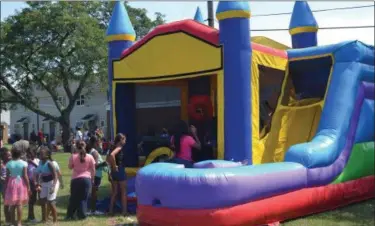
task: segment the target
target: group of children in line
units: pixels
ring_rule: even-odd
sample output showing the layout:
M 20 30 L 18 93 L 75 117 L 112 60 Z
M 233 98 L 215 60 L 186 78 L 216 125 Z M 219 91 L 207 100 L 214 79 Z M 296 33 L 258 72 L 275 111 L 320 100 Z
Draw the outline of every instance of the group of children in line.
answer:
M 0 190 L 4 200 L 4 207 L 5 225 L 15 225 L 20 226 L 22 222 L 22 210 L 23 206 L 28 204 L 28 221 L 31 223 L 37 223 L 34 213 L 34 206 L 38 203 L 41 207 L 41 218 L 42 222 L 46 222 L 51 216 L 54 223 L 57 221 L 56 199 L 59 188 L 63 188 L 64 184 L 58 163 L 52 159 L 52 153 L 46 146 L 30 146 L 24 154 L 22 149 L 14 145 L 12 149 L 1 148 Z M 80 220 L 91 214 L 97 214 L 96 208 L 97 192 L 103 176 L 103 172 L 108 172 L 110 181 L 112 185 L 111 194 L 111 201 L 109 213 L 113 215 L 113 208 L 120 192 L 122 197 L 123 212 L 126 216 L 127 211 L 126 180 L 125 168 L 122 163 L 122 148 L 126 141 L 126 137 L 122 134 L 118 134 L 115 139 L 115 143 L 105 161 L 103 159 L 97 149 L 99 139 L 95 136 L 91 136 L 87 144 L 82 140 L 76 141 L 72 154 L 69 159 L 68 167 L 72 170 L 72 174 L 70 188 L 70 196 L 66 219 L 75 219 L 76 215 Z M 91 195 L 91 211 L 88 211 L 88 200 Z
M 111 184 L 111 197 L 109 209 L 109 215 L 113 215 L 115 203 L 119 196 L 121 197 L 122 209 L 122 214 L 127 217 L 127 189 L 125 167 L 123 163 L 123 152 L 121 151 L 126 142 L 126 136 L 120 133 L 116 135 L 113 146 L 110 149 L 105 162 L 98 151 L 100 143 L 98 137 L 94 135 L 89 138 L 88 144 L 82 140 L 78 140 L 75 144 L 72 155 L 69 160 L 69 167 L 72 171 L 71 191 L 67 213 L 67 219 L 69 220 L 74 219 L 75 213 L 79 219 L 83 219 L 90 215 L 102 214 L 96 211 L 97 192 L 102 182 L 103 172 L 108 172 L 108 178 Z M 88 200 L 91 194 L 91 212 L 87 210 Z
M 47 222 L 48 216 L 52 216 L 53 223 L 57 221 L 57 215 L 55 203 L 56 198 L 59 187 L 63 187 L 63 182 L 58 163 L 52 159 L 51 152 L 47 147 L 40 147 L 39 154 L 39 160 L 36 156 L 37 147 L 30 147 L 25 154 L 21 149 L 14 148 L 10 151 L 6 148 L 1 148 L 1 189 L 4 202 L 5 225 L 21 225 L 22 215 L 22 206 L 28 204 L 28 220 L 32 223 L 36 223 L 34 212 L 34 207 L 37 201 L 37 196 L 39 196 L 39 201 L 42 211 L 42 221 Z
M 59 165 L 52 159 L 51 152 L 46 146 L 27 148 L 26 159 L 22 159 L 23 155 L 22 150 L 14 146 L 10 152 L 7 148 L 2 148 L 1 153 L 1 183 L 4 200 L 4 211 L 6 223 L 11 222 L 21 225 L 22 213 L 22 206 L 29 203 L 29 209 L 28 220 L 35 223 L 34 208 L 38 194 L 42 212 L 42 221 L 46 222 L 49 216 L 52 216 L 52 221 L 57 222 L 56 204 L 55 206 L 58 189 L 64 187 Z M 113 145 L 104 161 L 98 151 L 100 143 L 100 139 L 95 135 L 90 137 L 87 143 L 81 137 L 74 142 L 74 146 L 72 154 L 69 159 L 68 167 L 72 170 L 72 175 L 70 187 L 70 196 L 66 219 L 70 220 L 76 217 L 83 220 L 87 216 L 96 212 L 96 208 L 97 192 L 103 176 L 103 172 L 108 172 L 108 177 L 111 184 L 111 197 L 109 209 L 109 214 L 113 215 L 114 205 L 120 194 L 122 207 L 122 214 L 127 216 L 127 178 L 123 161 L 123 152 L 121 151 L 126 142 L 126 136 L 120 133 L 116 135 Z M 171 138 L 171 147 L 175 154 L 174 158 L 167 162 L 182 164 L 187 168 L 191 168 L 193 164 L 192 155 L 192 148 L 201 149 L 201 143 L 197 135 L 197 130 L 194 126 L 190 126 L 185 122 L 181 121 L 176 127 L 174 135 Z M 88 210 L 88 200 L 91 194 L 91 213 Z M 40 161 L 37 157 L 37 148 L 39 152 Z M 15 213 L 17 209 L 17 220 Z

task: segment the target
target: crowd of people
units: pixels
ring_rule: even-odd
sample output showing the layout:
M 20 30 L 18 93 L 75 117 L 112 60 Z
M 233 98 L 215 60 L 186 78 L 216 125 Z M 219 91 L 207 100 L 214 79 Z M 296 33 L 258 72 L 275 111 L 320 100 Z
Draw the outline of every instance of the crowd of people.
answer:
M 10 151 L 6 147 L 1 148 L 1 171 L 0 186 L 4 202 L 5 225 L 21 225 L 22 213 L 22 206 L 28 204 L 28 220 L 32 223 L 36 223 L 34 212 L 34 207 L 38 199 L 42 212 L 42 221 L 46 221 L 48 216 L 52 217 L 53 222 L 57 222 L 57 215 L 55 202 L 59 186 L 63 187 L 63 182 L 58 163 L 52 159 L 51 151 L 46 146 L 39 147 L 39 158 L 37 158 L 37 146 L 31 146 L 27 148 L 25 153 L 21 145 L 15 145 Z
M 34 213 L 34 206 L 38 203 L 41 208 L 41 222 L 47 222 L 51 216 L 53 223 L 57 222 L 56 199 L 59 189 L 64 187 L 64 183 L 60 170 L 59 164 L 52 159 L 52 151 L 46 146 L 41 146 L 30 144 L 24 140 L 20 140 L 13 144 L 11 151 L 3 146 L 0 151 L 1 165 L 0 190 L 4 200 L 4 209 L 5 225 L 21 225 L 22 215 L 22 207 L 28 204 L 28 219 L 29 223 L 37 223 Z M 70 220 L 77 219 L 83 219 L 92 214 L 97 214 L 96 208 L 97 192 L 101 183 L 103 172 L 108 172 L 112 186 L 111 199 L 111 204 L 109 210 L 109 214 L 113 215 L 113 207 L 117 198 L 117 194 L 121 192 L 123 207 L 123 214 L 127 216 L 126 181 L 125 167 L 122 164 L 122 154 L 121 150 L 126 141 L 125 135 L 118 134 L 115 138 L 113 147 L 104 161 L 98 150 L 100 142 L 98 136 L 94 135 L 85 141 L 83 139 L 75 140 L 72 153 L 70 157 L 68 166 L 72 171 L 70 186 L 70 196 L 66 218 Z M 91 196 L 91 205 L 88 205 L 88 200 Z
M 52 157 L 52 151 L 46 146 L 30 145 L 22 140 L 18 140 L 9 151 L 6 147 L 1 148 L 1 176 L 0 187 L 4 200 L 4 213 L 6 224 L 21 225 L 23 205 L 28 204 L 28 221 L 35 223 L 34 207 L 38 202 L 41 207 L 41 221 L 46 222 L 51 216 L 53 222 L 57 222 L 56 199 L 59 189 L 64 187 L 59 164 Z M 126 143 L 126 135 L 117 133 L 104 161 L 99 151 L 101 147 L 101 137 L 97 133 L 86 137 L 78 129 L 72 147 L 72 153 L 69 159 L 68 168 L 72 170 L 70 185 L 70 195 L 66 218 L 67 220 L 83 219 L 92 214 L 100 214 L 96 210 L 97 192 L 101 184 L 104 173 L 108 173 L 108 178 L 111 183 L 111 196 L 108 214 L 113 216 L 116 200 L 121 196 L 122 214 L 127 217 L 127 178 L 125 170 L 123 147 Z M 192 149 L 200 150 L 202 146 L 195 126 L 189 126 L 186 122 L 182 121 L 176 125 L 173 135 L 169 135 L 168 131 L 164 129 L 161 136 L 169 140 L 169 145 L 176 155 L 167 162 L 182 164 L 186 167 L 193 167 Z M 90 197 L 92 202 L 87 203 Z

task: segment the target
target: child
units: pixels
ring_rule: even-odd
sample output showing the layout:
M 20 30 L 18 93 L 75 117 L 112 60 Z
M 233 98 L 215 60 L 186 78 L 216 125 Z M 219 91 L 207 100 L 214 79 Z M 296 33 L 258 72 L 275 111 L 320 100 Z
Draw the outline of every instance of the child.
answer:
M 13 148 L 11 153 L 12 159 L 6 165 L 7 172 L 6 185 L 7 183 L 5 194 L 5 205 L 10 206 L 11 220 L 13 223 L 19 226 L 21 225 L 22 215 L 22 206 L 28 203 L 28 197 L 30 193 L 30 188 L 29 179 L 27 173 L 27 163 L 21 159 L 22 151 L 21 149 Z M 15 209 L 17 209 L 17 222 L 15 219 Z
M 189 132 L 189 127 L 187 123 L 183 121 L 181 121 L 176 125 L 174 134 L 171 138 L 171 147 L 175 154 L 174 158 L 170 160 L 170 162 L 179 164 L 183 164 L 187 168 L 193 168 L 192 149 L 194 148 L 200 150 L 201 148 L 201 144 L 197 134 L 198 134 L 196 127 L 191 124 Z
M 36 202 L 37 198 L 36 184 L 34 180 L 35 176 L 34 178 L 35 171 L 38 166 L 40 161 L 36 156 L 36 146 L 34 149 L 33 147 L 28 150 L 26 154 L 27 160 L 27 171 L 29 179 L 31 194 L 29 199 L 28 214 L 28 220 L 32 223 L 37 223 L 34 213 L 34 206 Z
M 40 197 L 42 212 L 42 221 L 45 222 L 47 221 L 47 206 L 52 212 L 53 222 L 55 223 L 57 220 L 57 216 L 55 204 L 55 200 L 57 195 L 57 192 L 59 187 L 59 183 L 57 179 L 57 175 L 55 167 L 50 160 L 50 150 L 46 147 L 42 147 L 40 150 L 40 158 L 41 162 L 36 170 L 37 175 L 36 178 L 40 178 L 42 182 L 37 187 L 40 192 Z
M 6 177 L 7 173 L 6 166 L 7 162 L 11 160 L 11 156 L 10 151 L 6 148 L 4 147 L 0 149 L 0 158 L 1 156 L 0 163 L 0 195 L 1 193 L 3 200 L 5 197 L 6 183 Z M 10 214 L 9 207 L 8 205 L 4 205 L 4 211 L 5 221 L 5 225 L 10 224 L 11 219 Z M 0 214 L 1 216 L 1 212 Z
M 92 187 L 91 198 L 91 214 L 92 214 L 96 215 L 101 213 L 96 212 L 96 208 L 97 192 L 101 182 L 103 171 L 106 171 L 106 163 L 102 158 L 97 149 L 99 144 L 99 139 L 95 136 L 91 136 L 93 137 L 90 137 L 89 143 L 87 146 L 87 152 L 91 155 L 92 155 L 95 161 L 96 175 L 95 173 L 94 183 Z
M 49 157 L 49 161 L 52 162 L 52 163 L 55 168 L 59 184 L 60 184 L 60 189 L 63 189 L 64 187 L 64 183 L 62 177 L 62 176 L 59 165 L 58 164 L 55 160 L 54 161 L 52 157 L 52 153 L 50 150 L 48 154 Z M 56 208 L 54 205 L 55 209 L 54 210 L 48 206 L 47 207 L 47 219 L 51 214 L 53 218 L 54 216 L 55 212 L 56 214 Z
M 50 156 L 49 160 L 50 160 L 55 168 L 57 174 L 57 178 L 60 186 L 60 189 L 64 189 L 64 183 L 62 177 L 62 176 L 59 165 L 58 164 L 54 159 L 53 161 L 51 154 L 53 153 L 50 153 L 49 157 Z

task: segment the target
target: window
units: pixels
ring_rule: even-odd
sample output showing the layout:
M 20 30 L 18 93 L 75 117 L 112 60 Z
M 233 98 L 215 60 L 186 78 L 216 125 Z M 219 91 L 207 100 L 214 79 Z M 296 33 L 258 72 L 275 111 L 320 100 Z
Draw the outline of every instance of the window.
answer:
M 35 124 L 32 124 L 32 130 L 35 130 Z
M 100 126 L 103 127 L 105 126 L 105 124 L 103 120 L 100 122 Z
M 81 106 L 85 105 L 85 96 L 83 95 L 79 95 L 81 96 L 77 99 L 76 104 L 77 106 Z
M 64 107 L 66 104 L 66 100 L 65 96 L 58 96 L 58 102 Z
M 149 127 L 153 127 L 157 131 L 164 127 L 172 127 L 180 117 L 181 93 L 181 89 L 178 85 L 174 84 L 169 84 L 167 82 L 163 84 L 151 85 L 136 85 L 136 97 L 135 95 L 136 103 L 136 117 L 135 117 L 137 129 L 137 133 L 142 134 L 148 131 Z M 114 106 L 114 110 L 118 107 Z M 106 125 L 107 127 L 110 125 Z
M 302 106 L 307 105 L 318 102 L 324 99 L 325 92 L 327 87 L 330 73 L 332 65 L 332 58 L 329 56 L 325 57 L 321 57 L 313 59 L 294 61 L 289 63 L 289 72 L 286 85 L 284 91 L 284 95 L 282 98 L 281 104 L 285 106 Z
M 173 107 L 179 107 L 180 105 L 181 91 L 179 87 L 171 86 L 158 86 L 140 85 L 136 85 L 136 104 L 137 102 L 136 108 L 150 108 Z

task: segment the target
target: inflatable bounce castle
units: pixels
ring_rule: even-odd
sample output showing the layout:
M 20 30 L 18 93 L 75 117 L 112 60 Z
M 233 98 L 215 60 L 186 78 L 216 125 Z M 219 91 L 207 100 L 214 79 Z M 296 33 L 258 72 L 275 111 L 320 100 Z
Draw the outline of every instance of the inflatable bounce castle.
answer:
M 263 42 L 253 40 L 250 35 L 250 11 L 249 2 L 219 1 L 216 16 L 219 22 L 219 30 L 203 25 L 202 15 L 196 15 L 196 20 L 183 20 L 158 26 L 144 37 L 135 42 L 135 33 L 123 4 L 117 1 L 107 33 L 109 49 L 109 78 L 113 133 L 123 132 L 129 136 L 125 151 L 127 156 L 136 151 L 135 124 L 136 113 L 135 88 L 137 84 L 167 84 L 181 87 L 181 119 L 190 120 L 187 108 L 190 100 L 189 86 L 196 86 L 201 83 L 207 85 L 214 115 L 217 119 L 217 159 L 195 163 L 194 168 L 186 168 L 182 165 L 158 162 L 141 167 L 136 176 L 137 214 L 139 222 L 148 225 L 187 225 L 259 225 L 282 221 L 332 209 L 370 198 L 375 197 L 374 158 L 374 48 L 358 41 L 350 41 L 324 46 L 317 46 L 318 26 L 307 3 L 302 1 L 295 3 L 290 25 L 292 48 L 283 47 L 270 40 Z M 247 161 L 247 166 L 238 162 Z

